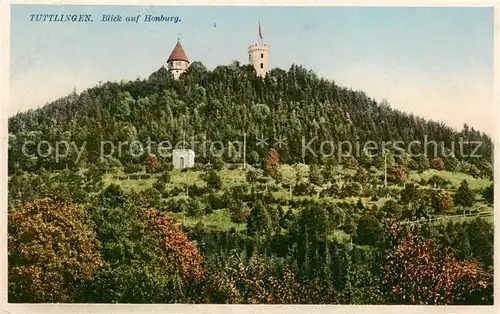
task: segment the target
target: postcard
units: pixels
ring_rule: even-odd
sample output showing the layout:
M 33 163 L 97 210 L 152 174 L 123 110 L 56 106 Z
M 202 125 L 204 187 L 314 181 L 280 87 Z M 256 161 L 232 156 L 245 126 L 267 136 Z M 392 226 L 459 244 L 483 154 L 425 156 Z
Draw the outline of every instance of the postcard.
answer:
M 401 5 L 300 4 L 198 5 L 112 2 L 31 3 L 19 2 L 3 3 L 4 84 L 5 144 L 5 239 L 2 313 L 159 311 L 178 312 L 342 312 L 363 311 L 398 311 L 471 311 L 494 312 L 494 217 L 495 141 L 499 129 L 495 52 L 495 4 Z

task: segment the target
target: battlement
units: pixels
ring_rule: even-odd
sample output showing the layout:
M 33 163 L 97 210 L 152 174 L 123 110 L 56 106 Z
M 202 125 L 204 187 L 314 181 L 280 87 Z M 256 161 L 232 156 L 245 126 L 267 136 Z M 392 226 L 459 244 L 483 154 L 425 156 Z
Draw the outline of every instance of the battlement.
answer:
M 266 51 L 266 53 L 269 49 L 268 45 L 263 43 L 261 44 L 253 44 L 248 47 L 248 52 L 261 51 Z

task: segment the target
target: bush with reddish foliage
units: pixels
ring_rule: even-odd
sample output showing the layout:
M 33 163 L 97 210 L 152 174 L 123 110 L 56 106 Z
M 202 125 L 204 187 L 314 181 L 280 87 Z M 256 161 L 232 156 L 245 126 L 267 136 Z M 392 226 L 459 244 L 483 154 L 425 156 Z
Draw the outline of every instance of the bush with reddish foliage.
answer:
M 202 278 L 204 271 L 202 265 L 202 258 L 198 250 L 192 246 L 188 239 L 179 226 L 175 225 L 170 217 L 168 217 L 156 210 L 151 209 L 146 212 L 148 224 L 148 228 L 152 234 L 158 241 L 157 252 L 166 256 L 163 261 L 168 262 L 175 261 L 180 267 L 181 274 L 185 278 L 194 279 L 198 279 Z M 171 257 L 170 261 L 167 257 Z
M 272 177 L 275 178 L 278 176 L 279 164 L 279 154 L 275 149 L 271 149 L 267 154 L 266 158 L 264 162 L 264 174 Z
M 78 207 L 46 198 L 25 204 L 21 209 L 8 213 L 8 256 L 9 302 L 73 302 L 76 285 L 80 281 L 90 279 L 98 269 L 102 266 L 102 262 L 97 241 L 94 232 L 85 225 L 83 211 Z
M 452 304 L 478 304 L 491 302 L 493 281 L 492 276 L 483 269 L 478 261 L 458 261 L 449 253 L 440 249 L 432 240 L 426 240 L 413 234 L 408 230 L 402 228 L 394 222 L 389 225 L 389 233 L 392 237 L 393 245 L 386 254 L 381 268 L 382 288 L 388 300 L 396 304 L 429 305 Z
M 406 167 L 399 165 L 395 165 L 391 167 L 389 172 L 391 180 L 396 183 L 399 184 L 404 182 L 408 180 L 409 176 L 409 171 Z
M 161 164 L 156 155 L 150 153 L 148 156 L 146 163 L 146 172 L 149 173 L 157 173 L 161 171 Z
M 431 168 L 439 171 L 443 171 L 445 169 L 445 165 L 442 159 L 443 158 L 438 157 L 434 157 L 436 158 L 431 159 L 429 164 Z

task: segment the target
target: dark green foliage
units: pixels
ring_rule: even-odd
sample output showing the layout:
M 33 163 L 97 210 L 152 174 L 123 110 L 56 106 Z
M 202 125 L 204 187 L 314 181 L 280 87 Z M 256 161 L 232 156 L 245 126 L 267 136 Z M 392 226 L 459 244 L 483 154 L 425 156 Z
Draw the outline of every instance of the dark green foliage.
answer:
M 322 174 L 320 168 L 315 164 L 311 164 L 309 170 L 309 182 L 315 185 L 321 186 L 322 185 L 324 180 L 323 179 Z
M 259 165 L 260 161 L 260 157 L 258 152 L 256 151 L 251 151 L 247 156 L 247 161 L 249 164 L 254 166 Z
M 246 181 L 250 183 L 254 183 L 258 181 L 257 180 L 259 176 L 259 174 L 257 170 L 253 168 L 251 168 L 246 171 Z
M 211 159 L 211 163 L 214 170 L 219 170 L 223 169 L 224 165 L 224 161 L 223 161 L 222 157 L 218 156 L 213 156 Z
M 389 217 L 399 217 L 401 214 L 401 209 L 395 201 L 391 199 L 388 199 L 381 208 L 381 211 L 386 215 Z
M 248 218 L 250 214 L 250 209 L 247 204 L 239 200 L 234 201 L 229 208 L 230 215 L 231 221 L 235 222 L 236 223 L 246 223 Z
M 419 190 L 418 186 L 413 183 L 409 183 L 408 182 L 401 192 L 401 196 L 400 203 L 406 205 L 413 203 L 413 204 L 418 202 L 420 198 L 421 191 Z
M 341 190 L 341 195 L 344 197 L 356 197 L 361 195 L 363 188 L 361 184 L 357 182 L 349 182 L 345 184 Z
M 266 235 L 270 235 L 271 231 L 271 221 L 267 210 L 265 206 L 260 202 L 256 202 L 251 211 L 247 221 L 247 231 L 248 235 L 253 236 L 260 235 L 258 236 Z
M 216 190 L 220 189 L 222 186 L 222 180 L 215 170 L 208 170 L 210 171 L 206 172 L 202 175 L 202 179 L 206 182 L 207 186 L 211 189 Z
M 131 197 L 136 205 L 148 208 L 148 207 L 157 208 L 159 207 L 162 195 L 161 192 L 156 189 L 152 187 L 150 188 L 146 188 L 137 192 L 132 192 L 132 193 Z
M 361 216 L 358 222 L 354 239 L 355 242 L 361 245 L 376 245 L 382 240 L 384 233 L 384 228 L 380 220 L 371 215 L 366 214 L 366 215 Z
M 157 190 L 161 193 L 165 190 L 165 182 L 161 180 L 156 180 L 153 184 L 153 188 Z
M 303 196 L 315 194 L 315 190 L 314 187 L 304 182 L 301 182 L 294 186 L 293 191 L 293 195 L 299 196 Z
M 327 158 L 322 169 L 321 170 L 321 175 L 326 182 L 331 182 L 334 180 L 335 172 L 335 158 L 329 157 L 331 158 Z
M 494 185 L 492 182 L 492 184 L 485 188 L 482 194 L 484 198 L 488 203 L 493 204 L 494 200 Z
M 171 173 L 168 171 L 164 171 L 161 175 L 159 179 L 166 184 L 170 182 L 171 178 Z
M 444 125 L 391 109 L 386 102 L 378 103 L 362 93 L 340 87 L 295 64 L 287 71 L 273 69 L 265 79 L 255 77 L 253 69 L 236 63 L 209 71 L 200 63 L 195 62 L 178 82 L 163 69 L 152 74 L 148 79 L 117 83 L 105 83 L 76 95 L 70 95 L 43 108 L 9 117 L 9 211 L 16 211 L 24 204 L 46 195 L 61 202 L 81 204 L 86 207 L 87 223 L 96 233 L 105 265 L 89 280 L 75 284 L 78 302 L 191 303 L 307 303 L 380 304 L 389 302 L 393 296 L 381 293 L 381 259 L 391 245 L 382 226 L 386 219 L 412 220 L 438 213 L 452 212 L 451 194 L 417 187 L 414 182 L 407 183 L 408 169 L 425 171 L 435 156 L 410 157 L 406 154 L 386 153 L 390 178 L 400 186 L 383 187 L 383 178 L 377 177 L 384 164 L 383 155 L 338 158 L 313 155 L 302 151 L 302 141 L 318 136 L 310 148 L 318 153 L 322 142 L 381 140 L 386 141 L 448 141 L 466 135 L 471 141 L 480 140 L 482 159 L 443 158 L 446 170 L 457 169 L 477 177 L 492 177 L 492 142 L 488 136 L 467 128 L 458 132 Z M 248 184 L 222 186 L 219 170 L 241 168 L 242 157 L 231 148 L 219 157 L 215 155 L 204 156 L 201 147 L 195 147 L 197 164 L 193 170 L 205 170 L 202 178 L 207 186 L 170 184 L 172 165 L 170 158 L 147 156 L 134 157 L 126 148 L 122 155 L 99 159 L 100 141 L 154 141 L 171 140 L 175 143 L 185 138 L 224 142 L 241 138 L 241 129 L 247 133 L 247 163 L 265 171 L 265 177 L 252 167 L 246 173 Z M 485 220 L 474 219 L 462 224 L 431 225 L 418 231 L 462 260 L 478 259 L 486 268 L 493 265 L 493 225 Z M 157 249 L 161 243 L 175 239 L 179 234 L 151 234 L 151 225 L 138 209 L 150 207 L 188 219 L 175 222 L 188 232 L 190 243 L 184 241 L 181 246 L 191 251 L 195 246 L 203 255 L 205 275 L 198 283 L 181 277 L 177 263 L 165 262 L 173 251 L 166 249 L 166 255 L 158 255 Z M 87 146 L 78 165 L 73 151 L 62 161 L 42 157 L 26 158 L 21 154 L 22 143 L 27 140 L 54 142 L 66 138 Z M 156 178 L 153 187 L 126 193 L 120 185 L 112 184 L 103 189 L 104 173 L 112 174 L 115 180 Z M 235 223 L 246 224 L 246 231 L 235 228 L 218 229 L 203 220 L 214 209 Z M 278 135 L 288 138 L 286 147 L 260 147 L 258 138 L 274 138 Z M 279 163 L 297 165 L 294 180 L 281 183 Z M 471 191 L 461 187 L 455 196 L 456 203 L 469 204 Z M 453 188 L 450 182 L 436 176 L 423 184 L 444 188 Z M 379 209 L 374 205 L 364 204 L 360 197 L 372 197 L 372 202 L 386 196 L 391 198 Z M 492 303 L 492 291 L 489 297 L 470 295 L 467 302 Z M 493 204 L 493 184 L 482 192 L 485 200 Z M 297 163 L 309 164 L 309 185 Z M 291 187 L 293 198 L 273 192 Z M 340 174 L 339 161 L 355 175 Z M 345 197 L 356 197 L 358 202 L 333 200 Z M 123 163 L 126 176 L 118 172 Z M 245 103 L 245 114 L 240 108 Z
M 100 271 L 91 282 L 81 290 L 79 298 L 81 302 L 104 303 L 163 303 L 188 302 L 188 298 L 185 294 L 182 279 L 178 275 L 166 276 L 165 271 L 161 266 L 141 261 L 133 261 L 132 264 L 125 264 L 113 267 L 108 267 Z
M 189 200 L 186 205 L 186 213 L 189 217 L 193 217 L 196 218 L 200 217 L 206 213 L 205 207 L 203 203 L 197 199 L 189 199 Z
M 126 174 L 130 174 L 139 172 L 143 171 L 143 166 L 139 164 L 127 164 L 123 169 Z
M 457 171 L 459 165 L 459 161 L 454 155 L 444 158 L 445 170 L 453 172 Z
M 416 167 L 419 172 L 422 172 L 428 169 L 429 169 L 430 165 L 429 160 L 425 155 L 421 154 L 419 156 L 415 158 Z
M 463 180 L 460 185 L 460 186 L 454 196 L 454 204 L 469 207 L 473 205 L 475 198 L 475 196 L 472 190 L 470 189 L 466 180 Z
M 427 184 L 432 186 L 435 187 L 447 188 L 448 187 L 452 184 L 451 183 L 449 180 L 447 180 L 440 176 L 436 175 L 433 176 L 427 180 Z
M 9 118 L 9 172 L 19 169 L 32 170 L 42 167 L 52 170 L 75 166 L 73 147 L 66 160 L 57 162 L 51 157 L 24 158 L 21 151 L 22 143 L 29 139 L 38 142 L 46 140 L 52 143 L 57 140 L 72 139 L 79 148 L 86 140 L 86 149 L 79 162 L 90 164 L 100 159 L 100 140 L 113 142 L 138 140 L 145 143 L 148 136 L 156 143 L 169 139 L 176 143 L 185 138 L 205 136 L 210 141 L 240 138 L 242 128 L 247 130 L 247 149 L 250 163 L 258 163 L 256 155 L 265 156 L 265 152 L 257 144 L 257 138 L 273 138 L 277 133 L 287 138 L 287 148 L 279 151 L 281 163 L 310 162 L 317 157 L 307 153 L 302 157 L 302 139 L 311 140 L 310 130 L 317 130 L 317 140 L 310 146 L 313 151 L 319 152 L 321 143 L 328 141 L 337 142 L 341 140 L 364 142 L 375 139 L 383 141 L 425 141 L 440 141 L 444 138 L 466 137 L 471 141 L 482 141 L 479 152 L 482 157 L 469 160 L 473 164 L 492 160 L 492 141 L 488 136 L 468 127 L 459 132 L 438 122 L 428 121 L 393 109 L 385 102 L 378 103 L 363 93 L 353 91 L 321 78 L 301 66 L 292 65 L 288 71 L 277 69 L 270 71 L 267 79 L 263 80 L 249 73 L 244 65 L 219 66 L 212 71 L 194 71 L 187 73 L 181 81 L 173 81 L 168 72 L 161 70 L 154 73 L 147 79 L 116 83 L 108 82 L 84 91 L 78 95 L 72 94 L 37 110 L 18 114 Z M 147 156 L 136 158 L 129 153 L 128 147 L 124 147 L 121 156 L 112 155 L 123 164 L 144 162 Z M 353 167 L 358 163 L 352 156 L 342 159 L 346 166 Z M 202 158 L 201 147 L 195 147 L 196 155 Z M 455 145 L 455 155 L 460 156 L 459 145 Z M 246 104 L 245 120 L 241 108 L 242 104 Z M 335 128 L 322 128 L 318 121 L 323 125 L 335 126 Z M 180 120 L 183 124 L 181 132 L 177 124 Z M 153 147 L 152 153 L 157 155 L 157 147 Z M 220 163 L 212 160 L 218 170 Z M 426 168 L 425 162 L 420 164 L 421 168 Z M 423 144 L 418 148 L 423 151 Z M 365 166 L 369 163 L 363 159 Z

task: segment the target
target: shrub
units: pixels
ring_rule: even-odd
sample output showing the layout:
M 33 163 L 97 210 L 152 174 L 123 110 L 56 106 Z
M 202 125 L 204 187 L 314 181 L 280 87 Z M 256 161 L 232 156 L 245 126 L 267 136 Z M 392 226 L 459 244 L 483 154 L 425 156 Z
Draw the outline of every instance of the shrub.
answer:
M 346 168 L 353 169 L 357 167 L 358 166 L 358 162 L 356 158 L 353 156 L 348 156 L 344 159 L 343 159 L 342 163 Z
M 153 183 L 152 187 L 157 190 L 161 193 L 164 191 L 165 187 L 165 182 L 161 180 L 157 180 Z
M 332 184 L 327 188 L 323 189 L 320 193 L 320 197 L 338 197 L 340 193 L 340 189 L 338 185 L 336 184 Z
M 27 203 L 19 210 L 8 213 L 8 245 L 9 251 L 8 262 L 9 302 L 74 302 L 76 284 L 81 280 L 89 280 L 102 264 L 95 233 L 84 224 L 84 213 L 76 206 L 58 203 L 49 199 L 40 199 L 31 203 Z
M 250 213 L 250 209 L 247 205 L 247 204 L 241 201 L 237 201 L 232 204 L 229 209 L 231 221 L 235 222 L 236 223 L 246 223 Z
M 345 197 L 353 197 L 353 196 L 357 197 L 361 195 L 363 189 L 361 184 L 357 182 L 348 182 L 342 187 L 341 192 L 342 196 Z
M 168 171 L 163 171 L 160 177 L 159 178 L 160 180 L 166 184 L 166 183 L 170 183 L 171 179 L 171 173 Z
M 458 170 L 460 172 L 465 173 L 470 175 L 476 178 L 481 176 L 481 172 L 477 166 L 473 164 L 467 162 L 463 162 L 459 165 Z
M 460 185 L 455 195 L 454 200 L 457 205 L 460 205 L 469 207 L 473 205 L 475 198 L 473 191 L 469 188 L 467 180 L 463 180 Z
M 155 154 L 149 154 L 147 159 L 145 169 L 147 173 L 157 173 L 161 171 L 161 164 Z
M 198 218 L 199 217 L 203 216 L 205 213 L 205 209 L 204 204 L 199 201 L 199 200 L 191 198 L 186 201 L 186 214 L 190 217 Z
M 294 186 L 293 190 L 293 194 L 299 196 L 305 196 L 313 194 L 315 194 L 315 190 L 314 187 L 307 183 L 303 182 L 300 183 Z
M 403 166 L 399 165 L 395 165 L 390 168 L 389 173 L 390 178 L 393 183 L 399 184 L 404 182 L 408 180 L 409 174 L 409 172 L 407 168 Z
M 201 178 L 206 182 L 207 186 L 208 187 L 213 190 L 217 190 L 221 188 L 222 186 L 222 181 L 220 177 L 214 170 L 209 170 L 211 171 L 206 172 L 201 175 Z
M 436 157 L 432 159 L 431 158 L 430 163 L 429 162 L 431 168 L 439 171 L 443 171 L 445 168 L 445 166 L 443 161 L 440 157 Z
M 357 244 L 364 245 L 375 245 L 382 241 L 382 239 L 384 232 L 384 228 L 380 221 L 371 215 L 366 214 L 361 216 L 357 223 L 356 236 L 355 234 L 354 240 Z
M 386 216 L 391 217 L 398 218 L 401 216 L 402 212 L 402 210 L 400 206 L 399 207 L 395 200 L 391 199 L 388 199 L 381 208 L 381 210 Z
M 124 169 L 123 169 L 126 174 L 130 174 L 140 172 L 144 171 L 143 170 L 143 166 L 139 164 L 128 164 L 126 165 L 125 165 Z
M 226 198 L 219 194 L 215 193 L 211 193 L 206 196 L 206 201 L 212 210 L 215 210 L 224 208 L 227 206 L 227 202 Z
M 248 163 L 252 165 L 258 165 L 260 161 L 260 157 L 257 151 L 253 150 L 255 151 L 251 151 L 249 155 L 248 153 Z
M 493 183 L 484 189 L 482 194 L 484 198 L 489 204 L 493 204 L 494 202 L 494 187 Z
M 262 235 L 269 235 L 271 231 L 271 221 L 268 214 L 267 210 L 263 204 L 263 203 L 259 201 L 253 207 L 248 218 L 247 223 L 247 234 L 251 236 Z
M 211 159 L 212 169 L 218 171 L 223 169 L 225 164 L 223 160 L 220 156 L 213 156 Z
M 364 168 L 360 167 L 358 167 L 353 177 L 353 180 L 361 184 L 364 184 L 368 182 L 369 178 L 369 174 Z
M 246 181 L 253 184 L 254 183 L 256 183 L 259 177 L 259 172 L 256 170 L 258 169 L 250 168 L 246 170 Z
M 278 152 L 274 149 L 272 149 L 268 151 L 266 158 L 264 161 L 263 170 L 264 168 L 264 175 L 266 175 L 276 179 L 278 177 L 279 173 L 278 168 L 279 170 L 279 156 Z
M 449 187 L 447 186 L 451 185 L 451 181 L 447 180 L 441 176 L 435 175 L 428 179 L 426 183 L 432 186 L 444 188 Z
M 319 167 L 315 164 L 311 164 L 309 170 L 309 182 L 316 185 L 320 186 L 322 185 L 324 181 L 321 173 Z
M 440 190 L 442 191 L 434 191 L 434 192 L 432 196 L 432 205 L 436 212 L 440 213 L 444 213 L 449 212 L 453 210 L 453 199 L 450 194 L 450 193 Z
M 385 255 L 381 270 L 382 280 L 382 292 L 389 298 L 390 302 L 401 304 L 426 305 L 451 304 L 472 304 L 491 303 L 493 282 L 492 277 L 483 270 L 477 261 L 458 261 L 448 252 L 439 248 L 432 240 L 422 238 L 404 230 L 393 223 L 389 229 L 393 246 Z

